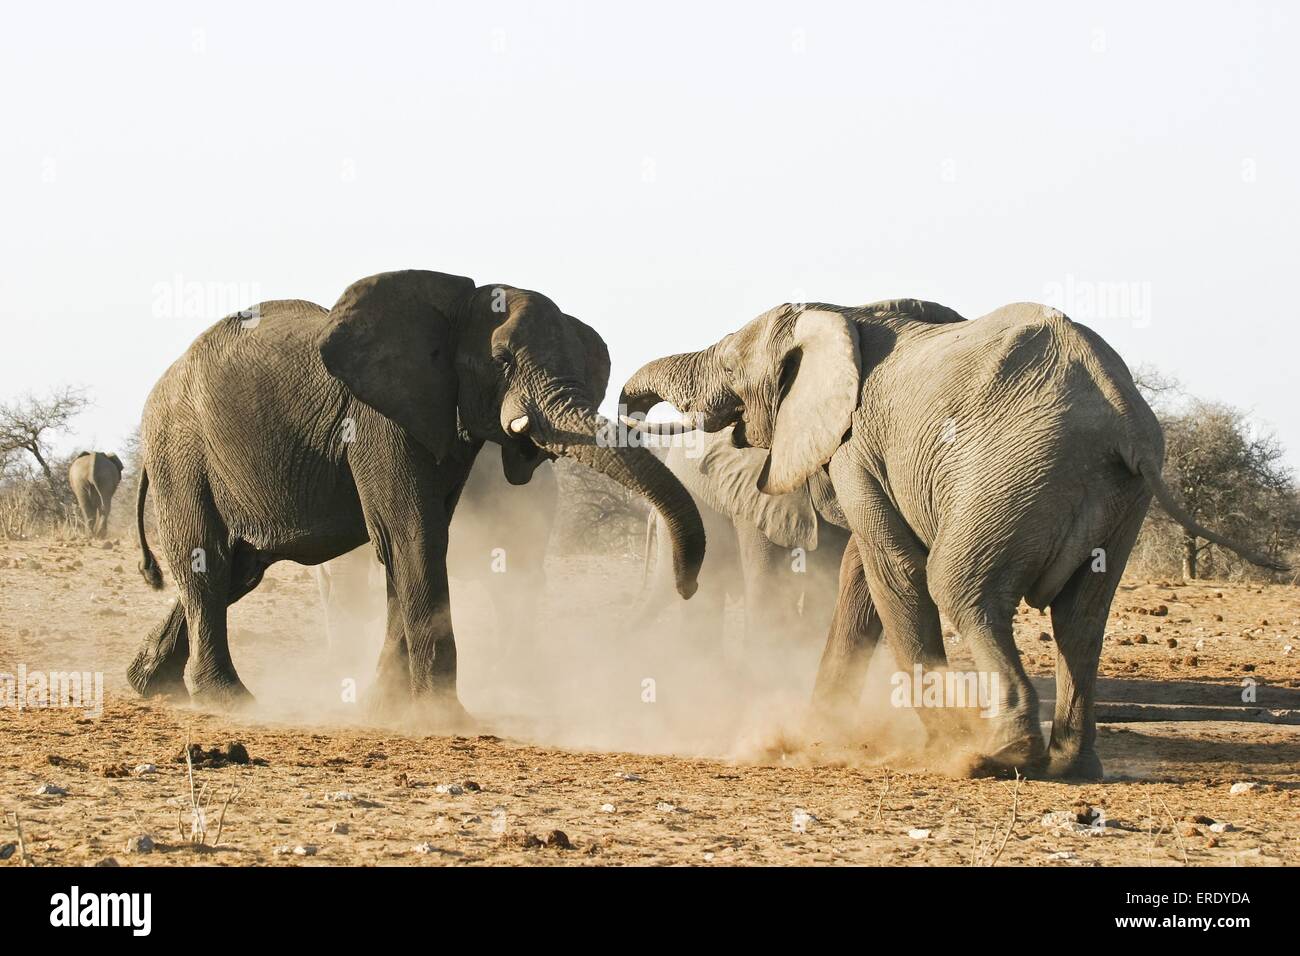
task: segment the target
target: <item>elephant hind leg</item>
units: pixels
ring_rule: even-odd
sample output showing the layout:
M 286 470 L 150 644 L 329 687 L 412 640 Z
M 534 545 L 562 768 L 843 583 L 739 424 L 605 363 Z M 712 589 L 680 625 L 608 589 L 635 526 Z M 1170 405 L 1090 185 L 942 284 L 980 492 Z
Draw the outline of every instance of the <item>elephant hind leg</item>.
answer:
M 1103 767 L 1096 752 L 1095 691 L 1098 664 L 1111 603 L 1149 504 L 1149 495 L 1143 495 L 1134 503 L 1102 545 L 1104 564 L 1092 556 L 1077 569 L 1050 605 L 1057 648 L 1056 673 L 1056 698 L 1049 754 L 1048 774 L 1054 777 L 1101 780 Z
M 148 635 L 127 670 L 129 684 L 143 697 L 162 695 L 181 701 L 188 701 L 189 693 L 184 680 L 184 673 L 189 654 L 189 639 L 183 606 L 176 600 L 165 619 Z

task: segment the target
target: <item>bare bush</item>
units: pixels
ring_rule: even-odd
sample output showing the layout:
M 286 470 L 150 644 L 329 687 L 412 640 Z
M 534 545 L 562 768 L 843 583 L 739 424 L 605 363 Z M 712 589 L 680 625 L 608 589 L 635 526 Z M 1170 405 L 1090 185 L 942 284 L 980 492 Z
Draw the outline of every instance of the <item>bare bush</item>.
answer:
M 555 462 L 559 493 L 556 546 L 565 553 L 594 554 L 639 555 L 644 545 L 646 517 L 649 506 L 642 498 L 603 474 L 571 461 L 560 459 Z

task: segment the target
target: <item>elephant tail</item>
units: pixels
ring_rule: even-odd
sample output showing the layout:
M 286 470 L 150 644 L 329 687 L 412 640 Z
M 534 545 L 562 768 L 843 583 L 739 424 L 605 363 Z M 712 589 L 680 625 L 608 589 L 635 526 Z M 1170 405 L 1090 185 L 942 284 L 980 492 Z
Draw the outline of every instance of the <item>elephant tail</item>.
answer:
M 138 538 L 141 550 L 140 572 L 150 587 L 156 590 L 162 590 L 164 585 L 160 568 L 148 544 L 145 529 L 145 505 L 149 482 L 147 469 L 142 467 L 137 491 L 136 510 Z
M 1136 469 L 1166 512 L 1177 522 L 1193 535 L 1231 550 L 1250 563 L 1268 569 L 1281 572 L 1290 571 L 1290 567 L 1245 546 L 1196 522 L 1177 500 L 1161 476 L 1161 468 L 1158 462 L 1150 458 L 1143 458 L 1136 462 Z

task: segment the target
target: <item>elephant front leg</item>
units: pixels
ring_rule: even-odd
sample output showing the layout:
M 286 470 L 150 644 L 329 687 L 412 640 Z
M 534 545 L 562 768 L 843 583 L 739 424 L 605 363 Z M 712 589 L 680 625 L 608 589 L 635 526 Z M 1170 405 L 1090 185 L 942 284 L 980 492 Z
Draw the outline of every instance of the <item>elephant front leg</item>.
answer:
M 816 717 L 833 725 L 848 717 L 859 702 L 869 664 L 882 632 L 881 622 L 870 595 L 856 539 L 850 538 L 845 547 L 841 561 L 838 595 L 827 641 L 820 662 L 813 694 L 813 707 Z
M 396 551 L 393 558 L 392 586 L 401 615 L 404 641 L 400 646 L 393 638 L 391 619 L 389 639 L 385 646 L 381 674 L 390 685 L 399 671 L 401 648 L 405 648 L 409 673 L 409 692 L 415 718 L 441 730 L 465 729 L 473 722 L 460 703 L 457 692 L 457 656 L 452 624 L 446 566 L 447 534 L 445 527 L 436 527 Z

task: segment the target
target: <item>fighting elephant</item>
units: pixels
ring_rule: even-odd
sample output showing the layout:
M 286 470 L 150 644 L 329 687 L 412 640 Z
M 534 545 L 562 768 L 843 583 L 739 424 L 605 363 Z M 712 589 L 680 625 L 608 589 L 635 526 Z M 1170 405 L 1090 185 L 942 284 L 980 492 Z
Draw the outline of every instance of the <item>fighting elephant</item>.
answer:
M 412 270 L 374 275 L 351 285 L 330 310 L 301 300 L 267 302 L 222 320 L 203 333 L 163 376 L 146 401 L 141 433 L 143 466 L 137 499 L 142 574 L 156 588 L 163 582 L 143 529 L 144 496 L 153 488 L 162 549 L 180 598 L 142 646 L 127 674 L 137 692 L 184 694 L 186 660 L 196 700 L 227 706 L 250 698 L 233 665 L 227 641 L 226 608 L 255 588 L 269 565 L 282 560 L 317 565 L 371 541 L 386 570 L 387 628 L 371 705 L 410 704 L 439 724 L 465 722 L 456 687 L 456 652 L 449 605 L 446 559 L 450 520 L 475 458 L 485 440 L 500 445 L 503 474 L 512 484 L 525 484 L 542 461 L 564 455 L 604 473 L 649 500 L 665 517 L 672 536 L 677 587 L 684 597 L 693 593 L 705 546 L 700 517 L 687 491 L 648 450 L 597 442 L 607 423 L 595 411 L 609 380 L 609 356 L 601 336 L 539 293 L 433 272 Z
M 975 770 L 1039 769 L 1053 776 L 1100 778 L 1102 767 L 1095 748 L 1094 691 L 1097 665 L 1110 604 L 1153 493 L 1170 515 L 1197 534 L 1267 567 L 1271 562 L 1193 523 L 1162 481 L 1163 434 L 1122 360 L 1096 333 L 1048 307 L 1020 302 L 969 322 L 943 305 L 900 299 L 856 308 L 820 304 L 776 307 L 706 349 L 651 361 L 627 381 L 621 399 L 632 418 L 665 399 L 685 415 L 684 424 L 713 432 L 732 424 L 735 443 L 768 450 L 756 484 L 767 493 L 786 493 L 825 468 L 854 537 L 843 558 L 836 612 L 818 675 L 817 700 L 825 708 L 860 697 L 867 660 L 883 629 L 900 667 L 907 673 L 946 665 L 940 611 L 970 645 L 979 672 L 996 691 L 984 741 L 974 743 Z M 1022 598 L 1037 609 L 1050 608 L 1057 650 L 1055 719 L 1046 749 L 1037 721 L 1037 701 L 1013 642 L 1012 617 Z M 932 737 L 960 726 L 943 707 L 919 709 Z
M 557 508 L 558 488 L 553 466 L 542 462 L 527 485 L 515 487 L 505 480 L 499 446 L 487 444 L 475 459 L 450 526 L 447 563 L 449 576 L 459 583 L 481 583 L 494 606 L 497 638 L 501 646 L 530 644 L 538 622 L 537 603 L 546 590 L 545 559 Z M 383 567 L 375 560 L 375 549 L 368 544 L 316 567 L 315 572 L 325 618 L 329 648 L 335 659 L 348 658 L 364 640 L 364 632 L 383 606 Z
M 789 494 L 770 496 L 758 492 L 757 479 L 767 455 L 758 449 L 734 447 L 729 427 L 715 434 L 695 433 L 687 441 L 676 440 L 666 448 L 665 464 L 695 498 L 709 541 L 708 571 L 694 600 L 682 609 L 692 624 L 721 644 L 727 596 L 743 602 L 745 653 L 784 645 L 799 634 L 824 633 L 834 607 L 841 556 L 849 536 L 828 479 L 819 472 Z M 644 594 L 632 626 L 642 628 L 667 608 L 679 607 L 671 592 L 669 540 L 658 514 L 647 515 Z
M 100 452 L 80 452 L 69 466 L 68 479 L 87 533 L 97 539 L 105 536 L 111 509 L 112 498 L 120 483 L 123 471 L 123 463 L 116 454 Z

